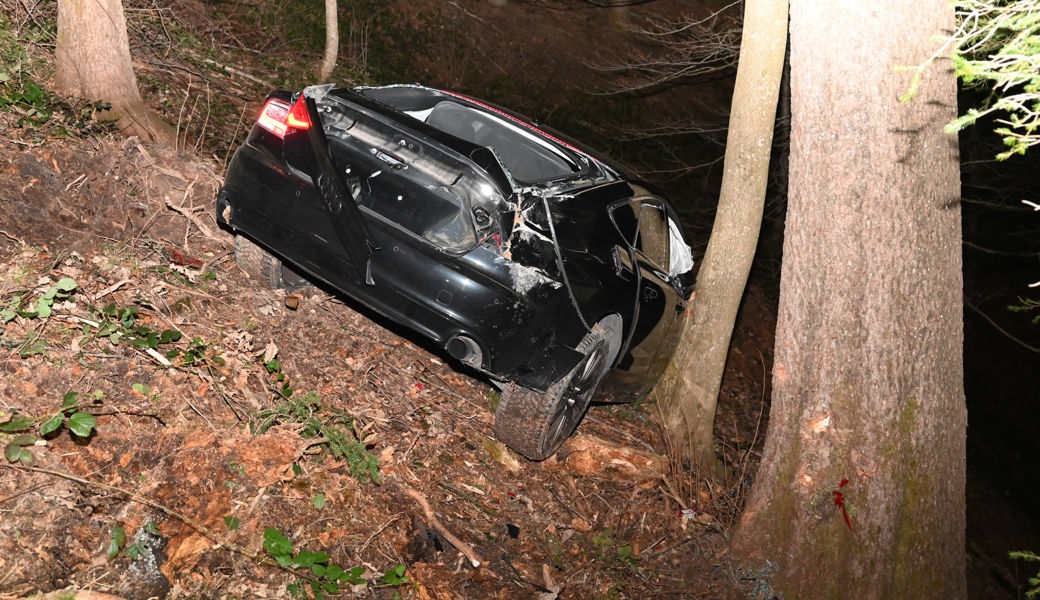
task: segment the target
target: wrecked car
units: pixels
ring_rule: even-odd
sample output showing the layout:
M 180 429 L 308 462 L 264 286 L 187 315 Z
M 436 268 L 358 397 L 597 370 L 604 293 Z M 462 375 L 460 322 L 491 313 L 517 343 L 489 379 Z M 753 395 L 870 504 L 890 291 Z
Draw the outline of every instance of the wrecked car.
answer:
M 417 332 L 462 364 L 483 373 L 501 389 L 494 431 L 502 442 L 532 460 L 546 459 L 573 432 L 598 389 L 609 390 L 615 400 L 647 393 L 667 364 L 678 336 L 677 324 L 692 289 L 693 260 L 672 207 L 622 168 L 512 112 L 456 93 L 414 85 L 338 89 L 330 85 L 270 93 L 246 142 L 234 153 L 217 200 L 217 221 L 235 234 L 235 258 L 246 272 L 270 286 L 292 288 L 311 282 L 322 284 Z

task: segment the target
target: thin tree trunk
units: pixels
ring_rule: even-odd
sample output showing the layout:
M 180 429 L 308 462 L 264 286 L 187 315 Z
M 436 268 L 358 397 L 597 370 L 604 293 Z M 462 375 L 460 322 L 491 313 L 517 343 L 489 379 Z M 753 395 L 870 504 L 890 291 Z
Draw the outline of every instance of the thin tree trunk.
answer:
M 327 82 L 331 76 L 337 62 L 339 41 L 338 22 L 338 11 L 337 0 L 325 0 L 326 33 L 324 57 L 320 69 L 318 79 L 322 82 Z
M 739 60 L 730 116 L 721 194 L 710 241 L 698 275 L 697 288 L 676 354 L 654 392 L 666 431 L 675 447 L 680 449 L 700 467 L 714 474 L 722 472 L 715 454 L 712 434 L 716 405 L 734 323 L 753 260 L 761 223 L 779 89 L 785 55 L 787 24 L 787 0 L 748 0 L 746 4 Z
M 174 138 L 171 128 L 148 114 L 139 93 L 131 62 L 126 21 L 121 0 L 59 0 L 55 82 L 57 90 L 71 96 L 110 103 L 121 130 L 128 135 L 137 135 L 150 141 L 172 142 Z
M 943 125 L 956 116 L 956 86 L 953 74 L 940 63 L 926 73 L 917 97 L 907 105 L 898 100 L 911 81 L 898 67 L 921 64 L 935 50 L 935 38 L 953 27 L 953 9 L 944 0 L 880 0 L 876 2 L 793 0 L 791 4 L 792 123 L 788 203 L 773 377 L 773 398 L 764 456 L 747 507 L 734 534 L 730 549 L 787 598 L 965 598 L 965 461 L 966 414 L 963 383 L 963 338 L 958 156 L 956 138 L 943 134 Z

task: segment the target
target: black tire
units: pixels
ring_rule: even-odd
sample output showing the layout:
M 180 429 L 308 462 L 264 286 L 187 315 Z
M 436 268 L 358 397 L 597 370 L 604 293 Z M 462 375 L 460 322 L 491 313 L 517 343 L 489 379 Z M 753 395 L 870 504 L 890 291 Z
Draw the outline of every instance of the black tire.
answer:
M 531 460 L 544 460 L 553 454 L 578 426 L 599 384 L 608 371 L 620 348 L 622 324 L 620 316 L 610 315 L 595 325 L 576 348 L 585 356 L 574 369 L 544 392 L 539 392 L 511 383 L 504 386 L 495 416 L 495 432 L 498 439 L 517 452 Z
M 242 235 L 236 235 L 234 241 L 234 253 L 236 262 L 240 268 L 252 278 L 272 289 L 280 289 L 293 290 L 308 285 L 308 281 L 283 264 L 281 260 L 271 254 Z

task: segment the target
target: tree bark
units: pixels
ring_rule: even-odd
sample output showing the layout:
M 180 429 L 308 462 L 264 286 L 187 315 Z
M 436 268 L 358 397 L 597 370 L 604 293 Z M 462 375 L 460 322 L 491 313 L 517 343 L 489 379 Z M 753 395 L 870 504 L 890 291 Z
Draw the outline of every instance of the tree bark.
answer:
M 320 67 L 318 78 L 320 82 L 327 82 L 331 76 L 336 64 L 338 56 L 339 37 L 338 26 L 338 5 L 337 0 L 325 0 L 326 31 L 325 42 L 325 49 L 322 63 Z
M 121 130 L 127 135 L 137 135 L 150 141 L 173 142 L 174 138 L 171 128 L 148 113 L 139 93 L 131 62 L 125 14 L 120 0 L 59 0 L 58 7 L 55 84 L 58 91 L 71 96 L 110 103 Z
M 787 0 L 748 0 L 746 4 L 739 60 L 730 115 L 722 186 L 712 234 L 698 274 L 696 295 L 692 302 L 676 353 L 654 392 L 664 426 L 674 448 L 679 449 L 701 469 L 718 476 L 723 471 L 714 451 L 713 424 L 718 396 L 733 328 L 757 245 L 767 184 L 769 161 L 787 38 Z
M 752 568 L 788 598 L 965 598 L 965 405 L 964 395 L 961 248 L 957 140 L 943 133 L 943 125 L 956 116 L 956 84 L 953 74 L 940 62 L 926 73 L 917 96 L 910 104 L 897 100 L 911 82 L 897 68 L 922 64 L 936 48 L 935 38 L 954 26 L 954 10 L 944 0 L 881 0 L 877 2 L 794 0 L 790 3 L 792 116 L 789 189 L 773 376 L 773 397 L 764 457 L 730 548 Z

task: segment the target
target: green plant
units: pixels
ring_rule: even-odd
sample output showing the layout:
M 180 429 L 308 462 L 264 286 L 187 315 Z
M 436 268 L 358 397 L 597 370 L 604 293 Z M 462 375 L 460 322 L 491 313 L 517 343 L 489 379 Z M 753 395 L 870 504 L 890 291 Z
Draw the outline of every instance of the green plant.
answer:
M 313 392 L 299 397 L 286 399 L 273 408 L 260 411 L 255 422 L 251 426 L 253 433 L 262 434 L 278 423 L 293 423 L 301 426 L 300 436 L 314 441 L 312 448 L 318 448 L 320 452 L 326 452 L 334 458 L 346 460 L 352 476 L 360 480 L 368 480 L 378 485 L 381 481 L 378 458 L 368 451 L 365 437 L 359 428 L 356 419 L 343 411 L 325 409 L 319 396 Z
M 598 548 L 600 560 L 617 560 L 622 564 L 633 569 L 638 566 L 638 562 L 635 557 L 633 548 L 631 544 L 618 544 L 614 537 L 614 532 L 610 529 L 606 529 L 599 533 L 593 534 L 592 539 L 593 544 Z
M 97 425 L 96 416 L 82 409 L 78 392 L 70 391 L 64 395 L 61 408 L 56 412 L 41 419 L 15 413 L 8 415 L 0 414 L 0 432 L 13 435 L 5 446 L 4 454 L 9 462 L 19 462 L 26 465 L 32 464 L 34 458 L 27 448 L 36 444 L 40 439 L 56 432 L 64 426 L 69 430 L 72 436 L 84 439 L 90 437 Z M 95 400 L 100 399 L 99 391 L 94 394 Z M 36 434 L 31 433 L 35 427 Z
M 99 308 L 91 306 L 87 309 L 92 319 L 82 319 L 84 333 L 91 335 L 96 339 L 105 339 L 115 346 L 125 343 L 134 348 L 163 359 L 164 364 L 185 368 L 198 366 L 208 361 L 217 364 L 224 364 L 224 359 L 202 337 L 194 337 L 188 342 L 177 345 L 182 339 L 183 335 L 180 331 L 169 329 L 157 330 L 139 322 L 139 310 L 137 306 L 120 306 L 114 303 Z M 165 353 L 158 353 L 161 348 Z
M 364 578 L 366 568 L 358 566 L 348 570 L 332 562 L 328 554 L 323 551 L 311 551 L 303 550 L 295 552 L 291 541 L 278 529 L 267 527 L 263 533 L 263 548 L 275 561 L 278 565 L 297 575 L 297 580 L 287 586 L 287 591 L 292 598 L 322 600 L 328 596 L 342 593 L 344 586 L 372 585 L 379 586 L 398 586 L 408 582 L 405 564 L 398 565 L 382 576 L 371 580 Z
M 52 105 L 54 101 L 49 93 L 44 88 L 31 78 L 31 74 L 27 73 L 23 64 L 19 62 L 9 66 L 8 70 L 0 71 L 0 109 L 15 110 L 19 115 L 15 126 L 32 125 L 36 126 L 45 124 L 50 118 L 53 111 Z
M 139 309 L 136 305 L 124 306 L 111 303 L 102 307 L 89 306 L 87 310 L 88 318 L 69 315 L 82 324 L 82 332 L 96 340 L 106 340 L 114 346 L 125 344 L 149 354 L 165 365 L 186 368 L 196 367 L 208 362 L 215 364 L 224 364 L 224 358 L 201 337 L 194 337 L 182 343 L 183 333 L 173 329 L 155 329 L 139 321 Z M 61 278 L 57 282 L 38 291 L 18 291 L 11 295 L 6 304 L 0 307 L 0 325 L 5 325 L 18 318 L 48 320 L 60 303 L 70 300 L 79 287 L 71 278 Z M 38 332 L 34 331 L 27 334 L 19 347 L 19 356 L 25 358 L 46 352 L 47 340 Z
M 82 438 L 89 437 L 97 423 L 95 417 L 90 413 L 79 409 L 80 405 L 79 392 L 69 391 L 64 395 L 61 409 L 42 423 L 39 429 L 40 436 L 45 436 L 60 429 L 63 425 L 67 426 L 72 435 Z M 94 397 L 99 400 L 98 390 Z
M 1019 298 L 1020 305 L 1010 305 L 1007 307 L 1010 312 L 1031 312 L 1040 310 L 1040 300 L 1028 298 Z M 1035 325 L 1040 324 L 1040 314 L 1036 314 L 1031 320 L 1032 324 Z
M 55 34 L 53 19 L 32 19 L 24 26 L 14 27 L 0 15 L 0 122 L 5 130 L 21 129 L 39 139 L 60 136 L 85 137 L 110 131 L 114 126 L 98 116 L 112 108 L 105 102 L 73 101 L 51 92 L 46 86 L 51 68 L 42 60 L 37 58 L 41 53 L 32 51 L 32 47 L 38 45 L 52 46 Z
M 125 531 L 122 527 L 118 526 L 113 528 L 107 548 L 106 553 L 107 560 L 112 560 L 116 558 L 125 546 L 127 538 Z
M 0 309 L 0 323 L 6 324 L 18 317 L 31 319 L 35 318 L 46 319 L 50 317 L 55 303 L 68 300 L 78 287 L 74 280 L 67 278 L 63 278 L 54 284 L 43 289 L 41 293 L 33 299 L 31 292 L 23 291 L 14 293 L 6 306 Z
M 1002 160 L 1016 154 L 1024 154 L 1029 147 L 1040 143 L 1040 66 L 1036 60 L 1040 52 L 1040 0 L 955 0 L 954 5 L 959 25 L 949 39 L 953 49 L 953 65 L 958 76 L 966 85 L 989 91 L 989 96 L 981 107 L 970 109 L 947 126 L 947 132 L 956 133 L 987 115 L 997 115 L 994 131 L 1002 137 L 1007 150 L 996 156 Z
M 263 365 L 271 379 L 277 393 L 286 398 L 290 398 L 294 393 L 287 376 L 282 370 L 280 363 L 274 358 L 271 359 L 264 361 Z
M 113 560 L 121 553 L 133 561 L 151 551 L 144 539 L 149 538 L 157 538 L 162 537 L 154 521 L 149 520 L 144 524 L 135 537 L 136 541 L 131 544 L 127 545 L 128 538 L 126 532 L 120 525 L 113 528 L 106 551 L 107 560 Z
M 1026 598 L 1029 600 L 1040 598 L 1040 571 L 1037 576 L 1028 578 L 1028 583 L 1031 587 L 1026 592 Z M 1040 556 L 1031 551 L 1011 551 L 1008 556 L 1013 560 L 1022 560 L 1028 562 L 1040 562 Z

